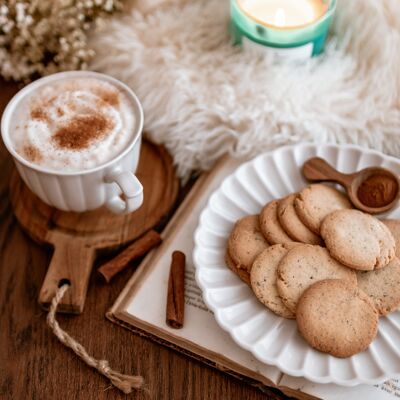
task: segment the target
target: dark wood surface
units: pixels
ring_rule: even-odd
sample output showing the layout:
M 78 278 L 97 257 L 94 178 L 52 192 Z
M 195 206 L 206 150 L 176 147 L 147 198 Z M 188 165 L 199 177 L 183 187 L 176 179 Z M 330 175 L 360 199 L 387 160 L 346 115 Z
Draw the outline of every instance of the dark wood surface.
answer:
M 57 307 L 60 312 L 81 313 L 85 303 L 86 293 L 95 255 L 98 251 L 120 248 L 160 223 L 175 205 L 180 186 L 178 178 L 175 173 L 172 158 L 164 147 L 142 140 L 140 159 L 136 174 L 144 188 L 144 201 L 141 207 L 134 212 L 127 214 L 115 215 L 105 207 L 88 212 L 81 213 L 60 211 L 46 204 L 31 192 L 15 169 L 10 179 L 9 196 L 14 215 L 25 232 L 37 242 L 55 248 L 39 297 L 39 303 L 47 309 L 56 292 L 60 281 L 67 280 L 72 284 Z
M 39 246 L 23 233 L 12 214 L 8 197 L 8 181 L 14 166 L 1 141 L 0 148 L 0 315 L 0 399 L 24 400 L 93 399 L 188 399 L 237 399 L 246 400 L 285 399 L 278 391 L 262 392 L 238 380 L 143 338 L 113 324 L 104 318 L 105 312 L 113 303 L 132 273 L 131 268 L 120 275 L 108 286 L 98 282 L 92 273 L 85 310 L 81 316 L 58 315 L 62 327 L 85 346 L 89 353 L 98 358 L 109 360 L 111 367 L 124 373 L 143 374 L 148 391 L 125 395 L 111 386 L 107 380 L 82 362 L 69 350 L 59 343 L 47 326 L 45 320 L 46 315 L 36 302 L 52 252 Z M 16 85 L 0 82 L 0 111 L 16 90 Z

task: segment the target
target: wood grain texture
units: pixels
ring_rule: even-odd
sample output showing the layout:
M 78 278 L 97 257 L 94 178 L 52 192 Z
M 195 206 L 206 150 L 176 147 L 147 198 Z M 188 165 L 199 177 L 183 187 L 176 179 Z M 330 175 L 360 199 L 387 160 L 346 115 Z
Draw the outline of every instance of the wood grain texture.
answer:
M 330 181 L 337 182 L 344 186 L 348 190 L 350 187 L 355 176 L 355 174 L 345 174 L 338 171 L 329 164 L 323 159 L 319 157 L 314 157 L 307 160 L 304 164 L 302 168 L 302 172 L 304 176 L 307 180 L 317 182 L 326 181 Z
M 82 313 L 84 305 L 91 269 L 97 252 L 101 250 L 120 247 L 126 243 L 134 240 L 153 227 L 169 212 L 175 203 L 179 187 L 179 181 L 174 171 L 172 158 L 163 147 L 143 141 L 141 149 L 140 160 L 136 174 L 143 186 L 144 192 L 144 204 L 132 214 L 118 215 L 112 213 L 105 207 L 89 212 L 81 213 L 60 211 L 46 204 L 29 190 L 15 169 L 12 175 L 10 185 L 10 200 L 15 216 L 27 234 L 39 243 L 52 246 L 54 251 L 44 282 L 39 294 L 39 303 L 47 309 L 61 281 L 67 281 L 72 285 L 59 305 L 58 311 L 69 313 Z M 148 172 L 151 165 L 151 173 Z
M 94 357 L 109 359 L 111 367 L 126 373 L 139 373 L 144 376 L 149 392 L 126 395 L 110 387 L 107 380 L 81 362 L 71 351 L 63 347 L 52 334 L 45 322 L 46 315 L 37 304 L 37 296 L 52 254 L 51 249 L 46 249 L 36 244 L 22 231 L 12 213 L 8 197 L 8 183 L 13 166 L 10 158 L 1 142 L 0 149 L 0 312 L 0 400 L 63 400 L 67 399 L 98 400 L 130 399 L 141 400 L 194 400 L 235 399 L 246 400 L 287 399 L 279 391 L 261 392 L 240 381 L 132 333 L 106 320 L 104 314 L 115 300 L 133 271 L 126 270 L 116 277 L 111 285 L 104 285 L 98 282 L 92 273 L 84 313 L 78 316 L 59 315 L 58 319 L 63 328 L 82 343 Z M 16 90 L 15 85 L 0 83 L 0 109 Z M 98 265 L 106 259 L 102 256 L 96 263 Z

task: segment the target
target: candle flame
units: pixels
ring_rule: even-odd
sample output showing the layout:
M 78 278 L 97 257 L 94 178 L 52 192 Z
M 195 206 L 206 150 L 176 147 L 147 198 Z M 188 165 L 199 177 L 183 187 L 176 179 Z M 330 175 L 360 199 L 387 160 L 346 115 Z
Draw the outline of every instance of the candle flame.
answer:
M 274 19 L 274 25 L 280 27 L 281 27 L 285 26 L 286 22 L 285 10 L 282 8 L 278 8 L 275 14 Z

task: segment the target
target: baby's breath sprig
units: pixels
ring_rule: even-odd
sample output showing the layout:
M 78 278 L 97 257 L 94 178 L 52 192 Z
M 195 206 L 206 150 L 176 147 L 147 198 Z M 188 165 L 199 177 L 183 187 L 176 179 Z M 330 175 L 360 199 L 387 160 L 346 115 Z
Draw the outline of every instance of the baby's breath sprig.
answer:
M 88 30 L 100 23 L 108 16 L 122 7 L 121 0 L 2 0 L 0 4 L 0 75 L 7 80 L 28 81 L 35 77 L 49 74 L 60 71 L 83 69 L 87 68 L 88 63 L 94 55 L 94 51 L 88 47 L 87 40 Z

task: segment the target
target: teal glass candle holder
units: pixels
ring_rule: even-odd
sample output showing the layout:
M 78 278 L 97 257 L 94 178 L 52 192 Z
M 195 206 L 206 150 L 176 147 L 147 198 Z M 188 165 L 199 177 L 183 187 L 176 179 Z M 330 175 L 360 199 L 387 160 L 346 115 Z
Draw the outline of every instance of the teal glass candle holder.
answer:
M 249 46 L 253 48 L 258 48 L 258 51 L 263 51 L 263 46 L 266 53 L 270 48 L 279 56 L 292 55 L 292 58 L 306 58 L 319 55 L 323 52 L 328 33 L 336 7 L 336 0 L 325 0 L 321 1 L 327 6 L 327 11 L 314 21 L 303 25 L 295 26 L 273 26 L 262 21 L 253 15 L 251 16 L 243 10 L 239 4 L 239 0 L 230 0 L 231 8 L 231 31 L 235 45 Z

